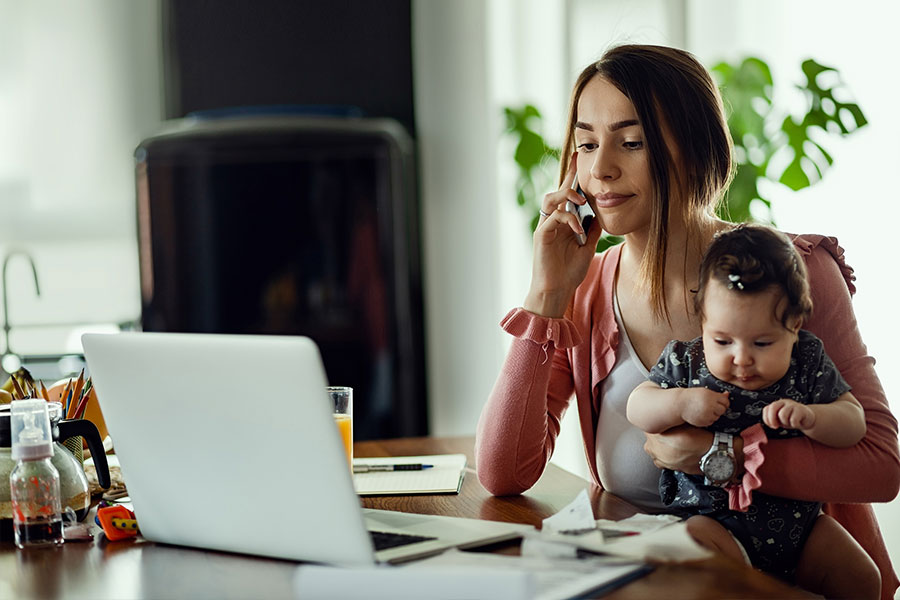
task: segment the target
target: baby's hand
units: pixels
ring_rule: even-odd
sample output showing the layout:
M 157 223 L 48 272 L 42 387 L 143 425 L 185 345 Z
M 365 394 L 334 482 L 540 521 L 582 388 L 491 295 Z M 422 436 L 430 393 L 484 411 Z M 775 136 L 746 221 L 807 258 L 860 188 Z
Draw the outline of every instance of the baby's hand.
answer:
M 711 425 L 727 410 L 729 403 L 728 392 L 717 392 L 704 388 L 698 387 L 683 391 L 687 393 L 681 415 L 685 422 L 700 427 L 706 427 Z
M 815 424 L 816 419 L 814 411 L 810 407 L 789 399 L 780 399 L 765 407 L 762 414 L 763 422 L 771 428 L 776 429 L 780 428 L 806 430 L 811 429 Z

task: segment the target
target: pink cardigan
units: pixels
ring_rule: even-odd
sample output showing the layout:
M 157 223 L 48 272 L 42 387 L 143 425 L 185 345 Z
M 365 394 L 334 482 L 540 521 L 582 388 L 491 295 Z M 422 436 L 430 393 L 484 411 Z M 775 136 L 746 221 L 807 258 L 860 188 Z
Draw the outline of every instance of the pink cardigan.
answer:
M 807 263 L 814 305 L 813 315 L 804 326 L 823 340 L 826 350 L 865 409 L 867 428 L 865 439 L 850 449 L 829 448 L 803 437 L 769 442 L 758 425 L 743 432 L 746 473 L 741 484 L 731 490 L 732 507 L 748 506 L 753 489 L 784 497 L 826 502 L 825 511 L 837 518 L 874 559 L 882 573 L 884 598 L 892 598 L 898 584 L 871 506 L 865 503 L 891 501 L 900 489 L 900 458 L 897 422 L 891 413 L 871 357 L 866 353 L 851 305 L 851 294 L 855 292 L 853 270 L 845 262 L 837 239 L 816 235 L 790 236 Z M 496 495 L 520 494 L 530 488 L 541 475 L 553 451 L 561 420 L 574 391 L 586 456 L 594 483 L 600 486 L 595 454 L 600 385 L 614 364 L 619 335 L 612 308 L 615 274 L 622 246 L 616 246 L 594 257 L 584 281 L 577 289 L 569 319 L 549 319 L 518 308 L 509 312 L 500 325 L 515 338 L 494 388 L 478 421 L 475 452 L 478 477 L 485 489 Z

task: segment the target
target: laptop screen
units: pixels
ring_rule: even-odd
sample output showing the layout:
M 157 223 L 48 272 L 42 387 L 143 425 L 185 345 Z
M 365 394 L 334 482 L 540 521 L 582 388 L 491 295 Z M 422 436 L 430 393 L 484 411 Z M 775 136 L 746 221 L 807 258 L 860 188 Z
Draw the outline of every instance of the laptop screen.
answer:
M 126 333 L 109 335 L 85 334 L 82 339 L 89 368 L 142 534 L 151 541 L 331 564 L 373 564 L 374 554 L 327 394 L 324 369 L 315 343 L 306 337 L 155 333 Z

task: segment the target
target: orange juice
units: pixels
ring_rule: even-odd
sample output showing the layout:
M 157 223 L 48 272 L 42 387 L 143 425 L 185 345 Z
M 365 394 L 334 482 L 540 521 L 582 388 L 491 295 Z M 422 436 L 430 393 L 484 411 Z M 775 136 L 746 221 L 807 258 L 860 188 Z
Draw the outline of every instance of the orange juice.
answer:
M 352 470 L 353 447 L 352 424 L 352 419 L 350 415 L 344 414 L 333 414 L 334 418 L 337 425 L 343 441 L 351 469 Z

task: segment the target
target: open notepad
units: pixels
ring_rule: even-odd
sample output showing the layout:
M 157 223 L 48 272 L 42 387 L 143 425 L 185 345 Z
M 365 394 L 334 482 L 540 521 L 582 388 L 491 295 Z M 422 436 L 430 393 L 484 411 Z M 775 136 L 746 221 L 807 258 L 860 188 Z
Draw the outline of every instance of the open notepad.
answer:
M 402 456 L 354 459 L 354 465 L 385 465 L 422 464 L 433 465 L 429 469 L 407 471 L 380 471 L 354 474 L 354 483 L 358 495 L 402 495 L 425 494 L 452 494 L 459 493 L 465 473 L 467 459 L 464 454 L 446 454 L 444 455 Z

